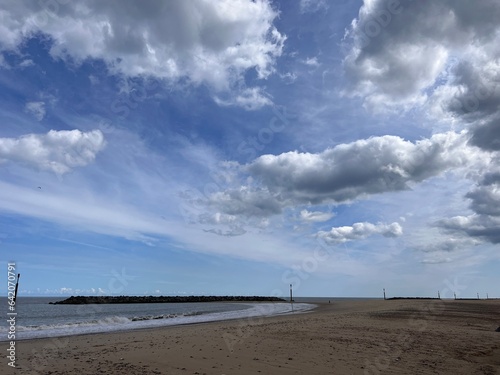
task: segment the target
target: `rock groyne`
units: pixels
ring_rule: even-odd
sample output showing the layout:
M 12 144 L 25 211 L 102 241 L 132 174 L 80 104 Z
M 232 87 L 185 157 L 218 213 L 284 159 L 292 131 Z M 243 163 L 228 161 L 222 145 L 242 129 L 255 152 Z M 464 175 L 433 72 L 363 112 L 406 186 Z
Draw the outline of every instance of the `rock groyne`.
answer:
M 51 304 L 69 304 L 73 305 L 78 304 L 120 304 L 143 303 L 173 303 L 196 302 L 285 302 L 285 300 L 277 297 L 255 296 L 72 296 L 64 300 L 50 303 Z

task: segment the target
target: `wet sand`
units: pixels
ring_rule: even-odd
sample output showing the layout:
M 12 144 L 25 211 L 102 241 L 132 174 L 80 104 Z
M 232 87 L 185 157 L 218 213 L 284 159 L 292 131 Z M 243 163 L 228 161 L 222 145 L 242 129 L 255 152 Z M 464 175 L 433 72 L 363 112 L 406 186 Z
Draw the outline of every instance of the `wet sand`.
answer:
M 500 325 L 500 300 L 463 301 L 415 300 L 363 300 L 359 301 L 334 301 L 330 304 L 321 304 L 312 312 L 261 318 L 256 318 L 171 327 L 157 329 L 20 341 L 16 343 L 17 366 L 15 370 L 7 366 L 7 360 L 4 355 L 1 374 L 208 374 L 227 375 L 242 374 L 500 374 L 500 332 L 494 332 Z

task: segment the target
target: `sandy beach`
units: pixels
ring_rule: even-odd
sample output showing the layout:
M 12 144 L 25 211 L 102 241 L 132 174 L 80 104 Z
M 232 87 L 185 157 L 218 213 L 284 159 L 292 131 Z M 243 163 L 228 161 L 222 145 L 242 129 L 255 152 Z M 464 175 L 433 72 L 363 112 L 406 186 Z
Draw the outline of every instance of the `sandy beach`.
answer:
M 1 374 L 201 374 L 277 374 L 500 374 L 500 332 L 494 332 L 500 325 L 500 300 L 463 301 L 417 300 L 355 300 L 321 304 L 313 311 L 306 313 L 170 327 L 158 329 L 21 341 L 16 342 L 16 370 L 7 366 L 7 360 L 4 355 Z

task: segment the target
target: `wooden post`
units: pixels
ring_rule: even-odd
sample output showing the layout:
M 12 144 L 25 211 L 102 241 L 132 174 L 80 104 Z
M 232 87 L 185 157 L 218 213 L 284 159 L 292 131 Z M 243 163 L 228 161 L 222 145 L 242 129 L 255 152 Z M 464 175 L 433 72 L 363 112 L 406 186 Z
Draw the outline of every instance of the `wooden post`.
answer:
M 18 286 L 20 276 L 20 272 L 17 276 L 16 287 L 15 285 L 14 301 L 15 302 L 17 298 Z

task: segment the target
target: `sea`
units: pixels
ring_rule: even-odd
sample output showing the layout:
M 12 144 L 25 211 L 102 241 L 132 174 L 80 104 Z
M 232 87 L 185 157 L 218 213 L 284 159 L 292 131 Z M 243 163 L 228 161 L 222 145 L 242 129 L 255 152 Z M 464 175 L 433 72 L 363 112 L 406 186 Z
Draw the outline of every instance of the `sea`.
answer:
M 208 322 L 235 319 L 249 320 L 265 316 L 306 312 L 317 306 L 311 301 L 289 303 L 281 302 L 275 303 L 261 302 L 257 303 L 245 302 L 162 303 L 110 304 L 69 305 L 54 305 L 48 303 L 62 300 L 57 297 L 18 297 L 15 308 L 16 315 L 8 315 L 8 301 L 5 297 L 0 299 L 1 312 L 0 325 L 0 341 L 10 341 L 8 337 L 12 329 L 8 320 L 15 316 L 15 339 L 19 340 L 109 332 Z

